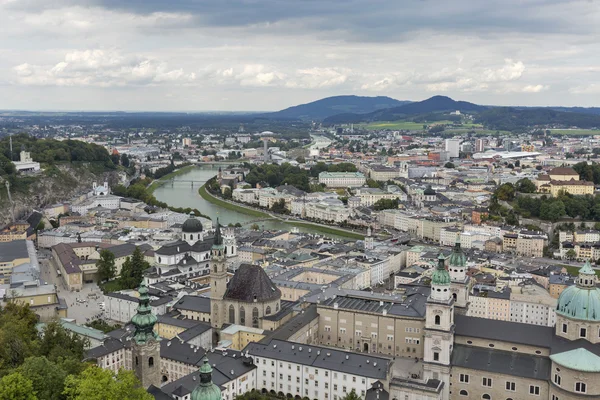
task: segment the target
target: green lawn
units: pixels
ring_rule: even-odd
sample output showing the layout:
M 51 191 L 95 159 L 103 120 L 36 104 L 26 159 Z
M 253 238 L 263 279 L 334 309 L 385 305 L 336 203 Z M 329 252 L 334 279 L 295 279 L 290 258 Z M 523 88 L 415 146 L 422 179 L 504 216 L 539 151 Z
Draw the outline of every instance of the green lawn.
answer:
M 380 130 L 384 129 L 397 130 L 414 130 L 423 131 L 423 125 L 452 125 L 454 122 L 446 120 L 439 121 L 423 122 L 404 121 L 400 121 L 379 121 L 366 124 L 360 124 L 359 127 L 362 127 L 368 130 Z M 481 128 L 482 126 L 478 124 L 468 123 L 464 123 L 461 127 L 456 129 L 462 129 L 469 130 L 475 128 Z
M 565 265 L 561 265 L 566 268 L 567 272 L 571 275 L 576 277 L 578 274 L 580 267 L 571 266 Z M 600 270 L 595 270 L 596 275 L 599 277 L 600 277 Z
M 203 185 L 198 191 L 199 194 L 203 199 L 221 207 L 259 218 L 270 218 L 271 216 L 266 213 L 244 207 L 238 206 L 225 201 L 219 199 L 213 196 L 206 191 L 205 185 Z

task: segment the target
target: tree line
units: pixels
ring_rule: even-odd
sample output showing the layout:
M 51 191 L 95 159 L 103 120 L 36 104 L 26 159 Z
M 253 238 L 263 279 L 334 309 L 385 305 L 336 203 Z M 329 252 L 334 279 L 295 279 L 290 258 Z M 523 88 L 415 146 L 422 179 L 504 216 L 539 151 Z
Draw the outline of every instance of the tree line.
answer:
M 0 308 L 0 400 L 151 400 L 152 396 L 143 389 L 132 371 L 121 371 L 116 374 L 109 370 L 105 370 L 87 362 L 83 362 L 87 340 L 64 329 L 58 321 L 48 322 L 40 335 L 36 327 L 37 317 L 27 305 L 22 305 L 9 301 L 5 306 Z

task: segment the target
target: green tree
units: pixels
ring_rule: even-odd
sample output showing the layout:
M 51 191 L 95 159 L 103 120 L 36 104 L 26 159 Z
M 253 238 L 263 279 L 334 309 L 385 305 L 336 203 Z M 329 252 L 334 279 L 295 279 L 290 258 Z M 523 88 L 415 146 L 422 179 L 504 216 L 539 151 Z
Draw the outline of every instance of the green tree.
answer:
M 270 209 L 275 213 L 284 214 L 288 213 L 288 211 L 286 207 L 286 204 L 284 199 L 277 200 L 279 201 L 274 202 Z
M 558 221 L 559 219 L 563 217 L 566 213 L 564 205 L 562 201 L 558 199 L 553 199 L 550 201 L 546 201 L 541 203 L 540 210 L 540 218 L 544 220 L 548 220 L 554 222 Z
M 137 379 L 132 371 L 121 370 L 116 374 L 110 370 L 102 369 L 96 366 L 92 366 L 83 371 L 80 375 L 76 376 L 71 375 L 66 378 L 64 392 L 68 400 L 153 400 L 153 396 L 146 392 Z
M 537 191 L 536 185 L 527 178 L 523 178 L 519 180 L 518 180 L 515 185 L 515 189 L 517 192 L 526 193 L 533 193 Z
M 258 224 L 255 223 L 251 225 L 250 229 L 256 231 L 258 231 L 260 228 Z
M 498 199 L 501 200 L 506 201 L 510 201 L 514 200 L 515 194 L 515 187 L 510 183 L 507 183 L 503 184 L 497 189 L 495 193 Z
M 513 212 L 510 212 L 506 215 L 505 220 L 506 224 L 511 225 L 518 226 L 519 224 L 519 219 L 517 215 Z
M 456 168 L 455 164 L 451 162 L 447 162 L 444 166 L 445 168 L 452 169 Z
M 134 289 L 140 286 L 143 276 L 143 272 L 150 267 L 149 263 L 143 259 L 144 257 L 139 247 L 136 247 L 131 257 L 127 257 L 121 269 L 120 280 L 121 287 L 127 289 Z
M 223 198 L 226 199 L 232 199 L 232 191 L 230 187 L 226 187 L 223 191 Z
M 62 359 L 69 358 L 79 360 L 83 359 L 84 354 L 84 350 L 89 343 L 88 339 L 84 339 L 78 335 L 69 331 L 65 330 L 59 322 L 55 320 L 47 323 L 43 331 L 42 337 L 39 343 L 39 349 L 38 354 L 47 358 L 51 361 L 56 362 Z
M 114 254 L 108 249 L 103 249 L 100 253 L 100 257 L 96 263 L 98 274 L 100 281 L 105 281 L 114 278 L 116 273 L 115 258 Z
M 577 254 L 575 250 L 573 249 L 569 249 L 565 254 L 565 257 L 566 255 L 567 259 L 572 260 L 576 258 Z
M 296 161 L 300 164 L 302 164 L 306 163 L 306 160 L 304 156 L 298 156 L 296 159 Z
M 64 399 L 63 391 L 64 389 L 64 383 L 67 373 L 58 365 L 50 361 L 45 357 L 31 357 L 25 360 L 26 361 L 17 369 L 25 378 L 31 381 L 34 392 L 39 400 L 57 400 Z
M 126 168 L 127 168 L 130 166 L 130 162 L 129 158 L 127 154 L 123 153 L 121 156 L 121 165 Z
M 370 188 L 382 188 L 383 184 L 370 178 L 366 180 L 367 186 Z
M 123 196 L 121 197 L 127 196 L 127 188 L 123 185 L 120 184 L 115 186 L 111 189 L 113 195 L 119 196 Z
M 342 398 L 342 400 L 361 400 L 361 398 L 356 392 L 353 388 L 352 391 Z
M 399 204 L 398 199 L 380 199 L 373 205 L 373 209 L 377 211 L 379 211 L 387 209 L 397 209 Z
M 0 381 L 0 400 L 37 400 L 38 398 L 34 393 L 32 382 L 26 378 L 19 372 L 14 372 L 3 377 Z

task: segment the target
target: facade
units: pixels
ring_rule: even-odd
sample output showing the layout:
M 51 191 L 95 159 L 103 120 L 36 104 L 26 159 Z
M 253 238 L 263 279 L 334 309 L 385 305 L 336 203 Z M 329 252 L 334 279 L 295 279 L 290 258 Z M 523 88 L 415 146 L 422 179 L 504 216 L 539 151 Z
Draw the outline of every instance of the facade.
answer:
M 445 151 L 449 153 L 448 154 L 450 158 L 458 158 L 460 153 L 460 139 L 446 139 L 445 142 Z
M 319 183 L 324 184 L 328 187 L 333 187 L 346 188 L 350 187 L 363 186 L 366 182 L 366 178 L 362 173 L 358 172 L 321 172 L 319 175 Z
M 0 242 L 0 283 L 8 284 L 14 268 L 20 265 L 31 262 L 26 240 L 14 240 L 16 241 L 4 242 Z

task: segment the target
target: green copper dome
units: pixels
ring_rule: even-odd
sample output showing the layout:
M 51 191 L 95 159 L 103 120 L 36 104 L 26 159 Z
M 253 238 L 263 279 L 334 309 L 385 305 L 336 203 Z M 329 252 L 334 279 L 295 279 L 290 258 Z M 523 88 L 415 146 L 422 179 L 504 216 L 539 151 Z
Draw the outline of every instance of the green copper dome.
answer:
M 445 260 L 444 255 L 440 253 L 438 260 L 438 265 L 436 269 L 432 274 L 431 281 L 432 285 L 450 285 L 450 275 L 445 266 Z
M 461 247 L 460 242 L 461 241 L 457 240 L 454 248 L 449 260 L 449 265 L 452 266 L 458 267 L 462 267 L 466 266 L 466 262 L 467 260 L 466 256 L 462 250 Z
M 575 285 L 569 287 L 562 292 L 558 299 L 557 314 L 570 318 L 591 321 L 600 321 L 600 290 L 596 286 L 596 275 L 589 262 L 587 262 L 580 270 Z
M 200 383 L 194 390 L 191 395 L 191 400 L 222 400 L 221 391 L 217 385 L 212 382 L 212 368 L 209 363 L 206 354 L 203 360 L 203 364 L 200 370 Z
M 138 344 L 146 343 L 149 339 L 160 340 L 158 334 L 154 332 L 153 328 L 157 321 L 157 317 L 153 313 L 149 301 L 150 301 L 145 277 L 142 281 L 138 290 L 139 294 L 139 303 L 136 314 L 132 317 L 131 322 L 134 326 L 135 330 L 133 338 Z

